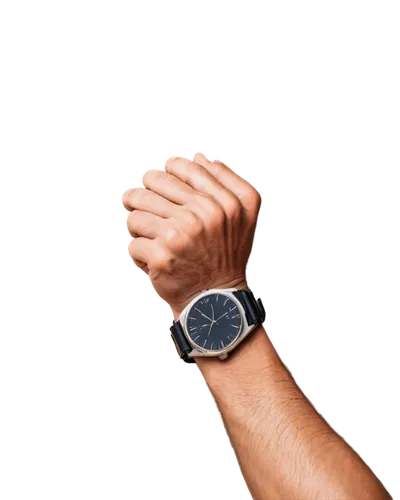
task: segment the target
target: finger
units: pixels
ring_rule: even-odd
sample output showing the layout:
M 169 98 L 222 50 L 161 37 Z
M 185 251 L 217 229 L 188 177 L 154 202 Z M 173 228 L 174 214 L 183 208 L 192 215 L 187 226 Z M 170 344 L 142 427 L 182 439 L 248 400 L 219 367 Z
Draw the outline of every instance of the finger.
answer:
M 194 191 L 190 186 L 179 179 L 175 176 L 164 171 L 156 170 L 148 170 L 143 177 L 143 183 L 146 188 L 179 205 L 183 205 L 187 203 L 189 198 L 194 195 Z
M 175 214 L 178 206 L 155 193 L 149 190 L 142 188 L 134 188 L 136 189 L 131 189 L 125 192 L 122 200 L 125 208 L 130 211 L 137 209 L 138 210 L 146 211 L 163 218 L 169 218 Z
M 201 153 L 197 153 L 194 157 L 194 161 L 202 165 L 205 169 L 238 197 L 245 208 L 251 211 L 259 210 L 261 203 L 261 198 L 259 194 L 252 185 L 245 180 L 223 163 L 217 160 L 211 162 Z
M 129 245 L 128 250 L 131 257 L 136 265 L 148 274 L 149 270 L 148 263 L 148 259 L 151 254 L 152 250 L 152 240 L 143 237 L 139 237 L 132 240 Z
M 147 275 L 149 273 L 149 269 L 146 265 L 146 263 L 141 261 L 141 260 L 136 259 L 132 259 L 129 255 L 128 251 L 129 247 L 129 242 L 128 245 L 128 249 L 126 250 L 126 254 L 131 265 L 132 264 L 137 270 L 138 271 L 143 271 L 143 273 Z M 130 230 L 130 234 L 132 238 L 137 238 L 138 236 L 135 232 L 131 231 Z M 126 223 L 125 226 L 127 228 Z
M 128 229 L 132 237 L 138 237 L 142 236 L 151 239 L 153 239 L 160 235 L 163 231 L 163 226 L 166 222 L 165 219 L 151 213 L 139 210 L 135 210 L 130 213 L 127 219 L 127 223 Z
M 224 186 L 205 168 L 201 165 L 197 163 L 184 158 L 174 157 L 167 160 L 165 167 L 167 172 L 177 177 L 197 191 L 211 196 L 223 205 L 224 203 L 232 201 L 232 193 Z
M 166 247 L 158 242 L 160 241 L 156 239 L 150 239 L 143 237 L 139 237 L 132 240 L 129 245 L 129 252 L 136 265 L 143 266 L 143 264 L 147 266 L 149 273 L 149 275 L 152 279 L 160 273 L 170 273 L 174 262 L 174 257 Z
M 128 255 L 128 257 L 132 265 L 133 264 L 135 266 L 138 271 L 143 271 L 143 275 L 144 274 L 147 276 L 149 273 L 149 269 L 144 262 L 142 262 L 139 260 L 135 260 L 131 259 Z

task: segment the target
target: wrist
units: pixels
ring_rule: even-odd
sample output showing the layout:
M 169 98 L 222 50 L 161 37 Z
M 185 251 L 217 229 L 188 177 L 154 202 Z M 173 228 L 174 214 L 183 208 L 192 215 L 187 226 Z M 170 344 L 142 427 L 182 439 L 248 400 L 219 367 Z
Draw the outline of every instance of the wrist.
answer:
M 294 381 L 280 359 L 265 331 L 261 324 L 250 336 L 243 341 L 227 359 L 223 360 L 216 358 L 197 358 L 196 362 L 214 396 L 223 398 L 232 394 L 245 393 L 251 389 L 257 391 L 262 388 L 268 391 L 273 380 L 278 381 L 283 391 L 292 386 Z

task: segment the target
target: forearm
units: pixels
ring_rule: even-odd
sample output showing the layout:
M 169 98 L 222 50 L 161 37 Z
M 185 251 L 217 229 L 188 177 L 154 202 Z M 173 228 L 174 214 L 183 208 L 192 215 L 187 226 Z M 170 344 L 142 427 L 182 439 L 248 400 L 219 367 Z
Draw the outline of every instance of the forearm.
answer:
M 301 391 L 275 351 L 264 329 L 260 327 L 231 357 L 225 360 L 198 358 L 198 365 L 218 405 L 226 428 L 250 491 L 255 499 L 286 498 L 299 499 L 303 498 L 328 499 L 350 499 L 375 500 L 391 498 L 374 474 L 359 457 L 327 423 L 316 411 Z

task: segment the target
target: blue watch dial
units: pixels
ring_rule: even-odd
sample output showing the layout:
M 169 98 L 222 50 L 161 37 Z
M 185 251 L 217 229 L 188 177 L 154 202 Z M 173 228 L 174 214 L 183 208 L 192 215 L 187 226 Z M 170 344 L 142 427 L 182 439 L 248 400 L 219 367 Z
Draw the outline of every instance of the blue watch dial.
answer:
M 192 342 L 201 349 L 216 351 L 222 350 L 230 346 L 238 337 L 242 328 L 242 317 L 237 305 L 234 300 L 223 294 L 214 293 L 203 297 L 193 304 L 188 314 L 186 324 L 188 334 Z

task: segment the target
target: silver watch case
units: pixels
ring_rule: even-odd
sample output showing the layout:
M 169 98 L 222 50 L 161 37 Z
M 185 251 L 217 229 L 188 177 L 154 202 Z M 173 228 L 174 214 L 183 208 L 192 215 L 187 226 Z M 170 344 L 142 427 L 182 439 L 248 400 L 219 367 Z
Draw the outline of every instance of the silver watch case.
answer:
M 202 292 L 193 299 L 184 309 L 180 315 L 179 319 L 187 341 L 193 350 L 187 355 L 192 358 L 197 357 L 218 357 L 221 359 L 226 359 L 229 353 L 237 347 L 254 329 L 258 325 L 248 325 L 244 308 L 241 303 L 232 293 L 239 290 L 235 288 L 230 288 L 228 289 L 209 289 Z M 229 297 L 237 306 L 242 318 L 240 331 L 235 341 L 226 348 L 219 350 L 212 350 L 203 349 L 193 343 L 188 333 L 187 322 L 189 312 L 194 304 L 199 300 L 211 294 L 216 294 Z

